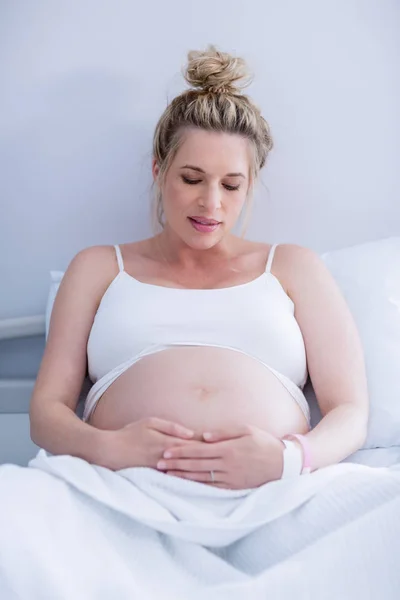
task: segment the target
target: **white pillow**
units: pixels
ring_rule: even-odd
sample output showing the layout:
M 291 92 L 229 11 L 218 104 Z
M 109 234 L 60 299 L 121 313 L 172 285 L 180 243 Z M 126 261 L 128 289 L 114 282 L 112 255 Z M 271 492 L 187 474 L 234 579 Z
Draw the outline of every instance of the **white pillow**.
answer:
M 400 445 L 400 237 L 391 237 L 322 254 L 322 258 L 337 282 L 345 298 L 355 320 L 363 346 L 367 373 L 370 404 L 370 415 L 368 433 L 364 448 L 385 447 Z
M 367 440 L 363 448 L 386 447 L 400 445 L 400 237 L 391 237 L 322 254 L 321 257 L 334 277 L 346 300 L 355 320 L 363 346 L 367 372 L 370 404 L 370 416 Z M 60 271 L 51 271 L 51 284 L 46 311 L 46 338 L 48 333 L 51 311 L 58 288 L 64 273 Z M 309 379 L 304 392 L 310 404 L 312 425 L 315 426 L 321 417 L 311 383 Z

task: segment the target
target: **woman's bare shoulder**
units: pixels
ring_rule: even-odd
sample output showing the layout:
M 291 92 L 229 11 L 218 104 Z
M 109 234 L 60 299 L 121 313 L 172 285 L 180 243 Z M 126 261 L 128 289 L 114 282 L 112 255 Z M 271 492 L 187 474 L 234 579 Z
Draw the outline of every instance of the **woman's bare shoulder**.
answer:
M 323 259 L 318 252 L 308 247 L 295 244 L 281 244 L 276 249 L 273 264 L 271 269 L 274 273 L 278 273 L 284 284 L 286 291 L 293 301 L 299 305 L 304 296 L 304 290 L 315 291 L 322 286 L 327 288 L 335 285 L 331 274 Z
M 114 246 L 110 245 L 94 245 L 85 247 L 80 250 L 74 255 L 73 260 L 80 263 L 93 262 L 101 260 L 107 260 L 111 256 L 115 255 L 115 250 Z
M 88 277 L 98 279 L 107 279 L 107 277 L 115 273 L 117 265 L 116 249 L 111 245 L 95 245 L 86 247 L 77 252 L 69 264 L 68 269 L 85 273 Z
M 115 247 L 111 245 L 94 245 L 83 248 L 75 254 L 70 262 L 63 278 L 64 286 L 71 281 L 73 286 L 82 286 L 82 288 L 93 294 L 95 299 L 99 300 L 118 273 L 119 272 L 118 261 Z
M 271 267 L 272 274 L 278 279 L 288 295 L 291 296 L 290 292 L 296 285 L 296 281 L 300 278 L 304 277 L 312 268 L 312 264 L 320 260 L 318 254 L 311 249 L 307 247 L 296 244 L 286 243 L 277 243 L 275 250 Z M 273 243 L 259 243 L 259 252 L 264 258 L 265 263 L 271 251 Z
M 274 264 L 289 273 L 298 273 L 300 268 L 303 271 L 312 268 L 312 264 L 316 262 L 321 262 L 322 260 L 317 252 L 308 247 L 296 244 L 287 243 L 277 244 L 277 246 L 274 257 Z
M 314 251 L 307 247 L 292 243 L 273 243 L 255 242 L 256 246 L 268 253 L 274 245 L 276 246 L 275 253 L 276 257 L 280 256 L 282 260 L 289 260 L 295 256 L 306 255 L 304 254 L 311 253 L 316 254 Z

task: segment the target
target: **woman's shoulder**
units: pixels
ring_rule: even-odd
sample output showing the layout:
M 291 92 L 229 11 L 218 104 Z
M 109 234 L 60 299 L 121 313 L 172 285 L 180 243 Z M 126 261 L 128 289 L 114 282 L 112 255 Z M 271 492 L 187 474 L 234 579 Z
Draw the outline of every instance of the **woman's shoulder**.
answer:
M 79 261 L 80 263 L 91 262 L 108 257 L 115 253 L 115 249 L 114 245 L 91 245 L 83 248 L 76 253 L 73 259 L 75 261 Z
M 280 265 L 282 267 L 293 265 L 293 261 L 299 262 L 303 262 L 313 256 L 318 256 L 314 251 L 307 247 L 291 243 L 269 242 L 251 242 L 251 246 L 248 246 L 249 250 L 258 253 L 266 259 L 267 259 L 270 253 L 274 251 L 273 264 L 276 266 Z
M 116 261 L 116 248 L 112 245 L 92 245 L 94 246 L 89 246 L 82 249 L 77 252 L 71 261 L 70 266 L 73 265 L 77 268 L 90 272 L 97 271 L 97 267 L 101 267 L 101 271 L 107 270 L 107 267 L 115 267 Z
M 293 267 L 295 264 L 297 268 L 301 264 L 305 265 L 310 261 L 319 259 L 319 255 L 315 251 L 308 247 L 292 243 L 281 243 L 278 242 L 274 243 L 263 243 L 259 245 L 261 249 L 263 246 L 266 256 L 274 249 L 274 263 L 282 266 L 282 267 Z
M 276 249 L 272 271 L 276 274 L 283 283 L 287 293 L 295 303 L 300 304 L 301 299 L 305 297 L 305 291 L 315 291 L 321 287 L 329 287 L 332 283 L 332 276 L 328 268 L 320 254 L 309 247 L 296 244 L 281 244 Z
M 309 247 L 290 243 L 283 243 L 277 245 L 275 253 L 279 260 L 279 262 L 286 266 L 297 270 L 300 268 L 304 269 L 316 262 L 320 262 L 322 260 L 317 252 L 310 248 Z
M 316 252 L 306 246 L 290 243 L 261 243 L 259 246 L 259 251 L 264 257 L 265 265 L 270 257 L 271 250 L 274 252 L 270 268 L 273 275 L 277 278 L 288 295 L 290 295 L 290 291 L 297 287 L 297 280 L 306 280 L 310 274 L 315 270 L 315 265 L 318 265 L 322 260 Z
M 96 289 L 98 293 L 102 293 L 116 276 L 119 270 L 118 265 L 118 261 L 114 245 L 92 245 L 84 248 L 78 251 L 72 259 L 69 264 L 65 275 L 68 280 L 73 275 L 80 280 L 85 281 L 88 286 L 92 289 Z

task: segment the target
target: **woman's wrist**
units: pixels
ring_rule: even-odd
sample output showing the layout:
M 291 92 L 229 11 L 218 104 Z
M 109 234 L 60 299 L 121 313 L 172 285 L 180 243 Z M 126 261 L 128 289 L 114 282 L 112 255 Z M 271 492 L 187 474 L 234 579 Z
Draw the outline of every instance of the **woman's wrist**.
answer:
M 114 463 L 113 458 L 115 455 L 115 438 L 116 430 L 107 430 L 97 429 L 93 441 L 93 445 L 91 451 L 91 455 L 89 458 L 89 462 L 113 470 L 115 470 L 119 467 Z
M 96 448 L 93 452 L 95 464 L 102 466 L 114 471 L 126 468 L 148 466 L 144 449 L 138 442 L 127 441 L 126 433 L 120 429 L 115 430 L 99 430 L 99 435 L 97 439 Z
M 283 474 L 284 468 L 284 460 L 285 446 L 281 439 L 280 441 L 279 439 L 280 445 L 280 455 L 279 470 L 279 474 L 277 478 L 277 479 L 281 479 Z
M 301 447 L 299 443 L 297 443 L 291 439 L 283 438 L 282 441 L 285 447 L 283 453 L 283 468 L 281 478 L 282 479 L 297 477 L 301 475 L 303 471 L 303 452 Z
M 301 474 L 307 474 L 311 472 L 312 460 L 310 446 L 307 439 L 305 435 L 293 433 L 288 435 L 284 436 L 283 440 L 288 440 L 294 443 L 297 451 L 301 458 Z

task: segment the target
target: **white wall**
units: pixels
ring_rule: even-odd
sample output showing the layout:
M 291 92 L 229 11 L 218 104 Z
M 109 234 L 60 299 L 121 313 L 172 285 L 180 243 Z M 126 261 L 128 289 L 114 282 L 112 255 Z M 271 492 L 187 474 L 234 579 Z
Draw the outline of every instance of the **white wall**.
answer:
M 0 286 L 0 318 L 44 313 L 49 269 L 64 269 L 75 252 L 90 244 L 123 242 L 152 235 L 149 217 L 150 151 L 153 128 L 167 101 L 184 88 L 180 70 L 189 49 L 204 48 L 209 41 L 245 57 L 257 75 L 249 91 L 269 120 L 275 140 L 275 149 L 263 178 L 268 189 L 261 187 L 248 237 L 268 241 L 292 241 L 323 251 L 362 241 L 400 234 L 399 179 L 400 132 L 399 3 L 394 0 L 302 0 L 246 0 L 139 2 L 124 0 L 41 0 L 31 1 L 3 0 L 0 5 Z

